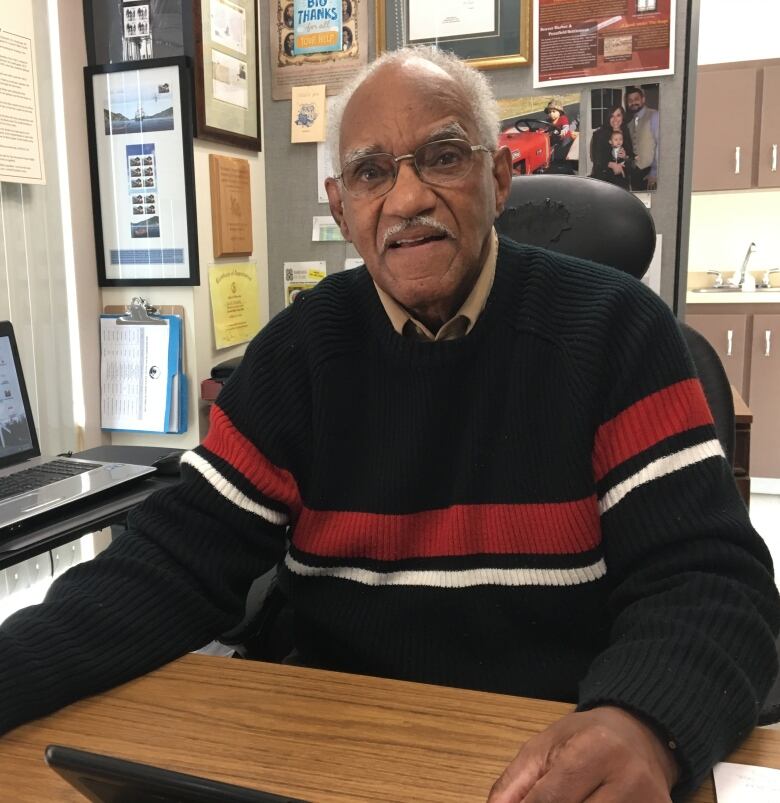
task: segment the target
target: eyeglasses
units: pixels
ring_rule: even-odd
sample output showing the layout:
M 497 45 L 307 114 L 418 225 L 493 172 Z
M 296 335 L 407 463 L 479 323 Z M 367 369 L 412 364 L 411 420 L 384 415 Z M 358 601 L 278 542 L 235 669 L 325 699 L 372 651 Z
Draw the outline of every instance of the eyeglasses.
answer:
M 464 178 L 471 170 L 476 152 L 492 153 L 490 149 L 481 145 L 472 145 L 465 140 L 454 138 L 428 142 L 417 148 L 413 153 L 397 156 L 386 153 L 374 153 L 359 157 L 347 163 L 336 178 L 341 180 L 346 190 L 354 197 L 376 198 L 389 192 L 395 184 L 399 170 L 399 161 L 412 160 L 419 178 L 427 184 L 437 186 L 450 184 Z

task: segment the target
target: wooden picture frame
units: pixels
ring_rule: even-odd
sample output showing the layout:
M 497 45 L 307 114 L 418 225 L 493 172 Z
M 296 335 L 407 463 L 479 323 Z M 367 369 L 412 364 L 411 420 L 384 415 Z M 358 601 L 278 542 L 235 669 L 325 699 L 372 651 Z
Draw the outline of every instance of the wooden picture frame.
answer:
M 192 72 L 187 58 L 181 57 L 84 67 L 93 212 L 99 286 L 157 286 L 196 285 L 200 284 L 196 213 L 192 126 Z
M 508 67 L 529 66 L 531 62 L 531 40 L 532 0 L 483 0 L 484 4 L 493 6 L 494 23 L 492 30 L 476 30 L 471 34 L 462 30 L 450 36 L 413 36 L 411 12 L 417 8 L 424 9 L 426 0 L 376 0 L 375 12 L 377 53 L 397 49 L 408 44 L 435 44 L 454 53 L 480 69 L 492 69 Z M 456 10 L 452 5 L 447 8 L 448 23 L 457 17 Z
M 110 0 L 83 0 L 84 23 L 88 65 L 93 66 L 97 65 L 186 55 L 192 57 L 194 53 L 192 7 L 191 0 Z M 131 24 L 137 25 L 131 32 L 127 27 Z M 127 19 L 130 11 L 133 15 L 133 20 Z M 142 30 L 139 25 L 147 26 Z
M 197 137 L 257 152 L 261 150 L 259 60 L 259 41 L 257 4 L 252 0 L 192 0 L 195 65 L 195 112 Z M 223 26 L 216 24 L 223 17 L 229 17 L 232 24 Z

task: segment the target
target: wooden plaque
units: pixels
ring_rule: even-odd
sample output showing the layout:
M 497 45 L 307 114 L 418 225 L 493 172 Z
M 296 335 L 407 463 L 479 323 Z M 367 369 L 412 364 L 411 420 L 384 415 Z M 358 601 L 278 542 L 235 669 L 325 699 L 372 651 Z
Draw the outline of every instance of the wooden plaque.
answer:
M 210 154 L 209 159 L 214 257 L 235 256 L 247 256 L 252 254 L 253 248 L 250 182 L 250 168 L 248 160 Z

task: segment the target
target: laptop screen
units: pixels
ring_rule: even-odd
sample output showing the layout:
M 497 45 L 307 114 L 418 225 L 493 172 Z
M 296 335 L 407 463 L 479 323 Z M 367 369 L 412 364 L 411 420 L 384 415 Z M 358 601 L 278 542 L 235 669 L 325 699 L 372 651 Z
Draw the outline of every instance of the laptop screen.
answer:
M 14 464 L 39 454 L 39 450 L 20 362 L 12 327 L 9 322 L 0 322 L 0 467 Z

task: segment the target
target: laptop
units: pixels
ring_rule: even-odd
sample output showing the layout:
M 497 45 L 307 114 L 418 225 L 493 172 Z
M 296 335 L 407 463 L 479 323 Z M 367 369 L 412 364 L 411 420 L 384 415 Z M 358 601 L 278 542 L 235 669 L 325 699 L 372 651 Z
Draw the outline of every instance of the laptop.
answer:
M 99 803 L 307 803 L 299 799 L 224 783 L 200 777 L 58 745 L 48 745 L 45 750 L 45 762 L 91 802 Z
M 41 454 L 12 324 L 6 321 L 0 321 L 0 533 L 7 528 L 12 529 L 31 518 L 74 503 L 86 497 L 156 472 L 154 467 L 120 463 L 45 456 Z

